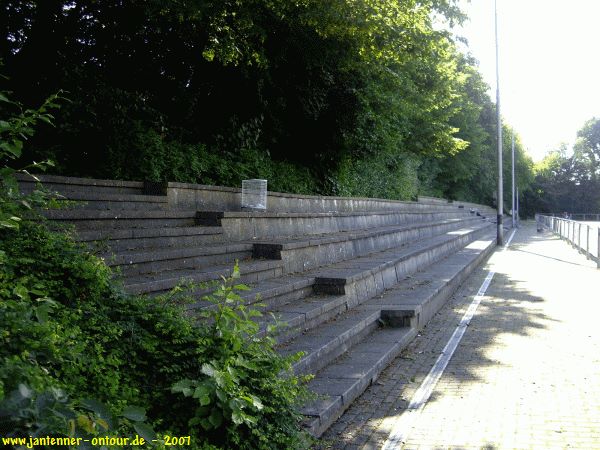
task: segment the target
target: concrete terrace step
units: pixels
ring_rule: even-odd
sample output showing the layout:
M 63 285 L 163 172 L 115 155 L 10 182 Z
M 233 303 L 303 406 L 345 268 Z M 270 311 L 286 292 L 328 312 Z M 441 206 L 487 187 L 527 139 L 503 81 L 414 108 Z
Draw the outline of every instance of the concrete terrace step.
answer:
M 138 228 L 115 229 L 109 230 L 85 230 L 79 231 L 76 235 L 76 239 L 82 242 L 87 242 L 100 241 L 104 242 L 114 251 L 135 249 L 156 248 L 164 248 L 215 243 L 222 240 L 222 229 L 218 227 L 188 226 L 180 226 L 178 227 Z
M 364 290 L 377 294 L 399 282 L 406 274 L 417 271 L 463 247 L 481 235 L 492 229 L 493 225 L 487 222 L 451 231 L 444 234 L 419 241 L 405 247 L 391 249 L 354 259 L 350 261 L 338 263 L 319 271 L 315 281 L 315 291 L 318 293 L 338 295 L 347 294 L 362 296 Z
M 72 191 L 64 191 L 60 194 L 67 200 L 76 202 L 71 208 L 78 209 L 142 210 L 153 209 L 164 209 L 168 207 L 168 201 L 167 196 L 162 196 L 135 194 L 110 193 L 93 191 L 89 192 L 78 190 Z
M 474 217 L 467 217 L 458 219 L 448 219 L 435 222 L 424 222 L 401 225 L 385 226 L 371 229 L 361 230 L 343 231 L 324 235 L 283 239 L 273 239 L 269 241 L 255 241 L 253 252 L 255 258 L 283 259 L 286 272 L 297 272 L 309 270 L 321 266 L 358 257 L 367 254 L 400 246 L 408 242 L 430 237 L 472 224 L 481 223 L 481 219 Z
M 36 178 L 40 179 L 44 188 L 52 192 L 57 192 L 63 195 L 75 191 L 86 192 L 120 194 L 142 194 L 144 182 L 135 181 L 110 180 L 69 177 L 50 175 L 36 175 Z M 37 181 L 32 176 L 24 174 L 18 174 L 17 178 L 21 187 L 24 192 L 30 192 L 36 187 Z
M 383 320 L 396 326 L 400 325 L 409 326 L 419 329 L 423 328 L 441 307 L 445 301 L 483 260 L 496 248 L 496 237 L 494 233 L 489 233 L 479 239 L 470 243 L 461 250 L 430 266 L 427 270 L 416 273 L 403 281 L 380 297 L 371 299 L 363 305 L 368 309 L 381 310 L 385 312 Z
M 77 230 L 108 230 L 128 228 L 152 228 L 178 226 L 192 226 L 197 224 L 195 217 L 196 211 L 167 209 L 161 210 L 108 210 L 76 209 L 74 210 L 47 210 L 43 212 L 45 217 L 57 223 L 66 223 L 74 225 Z
M 278 338 L 278 342 L 284 342 L 307 330 L 315 327 L 383 292 L 394 287 L 408 276 L 420 270 L 453 252 L 459 250 L 490 228 L 491 224 L 474 229 L 465 229 L 439 236 L 434 239 L 423 240 L 412 243 L 403 248 L 374 253 L 355 262 L 339 263 L 310 271 L 298 276 L 288 276 L 289 280 L 286 284 L 286 277 L 276 280 L 270 280 L 265 287 L 262 282 L 245 296 L 250 302 L 258 292 L 261 296 L 261 300 L 265 305 L 264 309 L 273 314 L 276 320 L 285 322 L 289 325 Z M 328 277 L 332 274 L 345 275 L 334 279 L 340 284 L 333 289 L 329 286 L 323 287 L 318 284 L 324 277 Z M 274 322 L 270 315 L 265 315 L 260 320 L 262 330 Z M 294 283 L 300 283 L 298 288 L 294 287 Z
M 279 306 L 300 300 L 313 294 L 314 276 L 303 274 L 288 274 L 277 278 L 266 280 L 251 286 L 249 291 L 241 293 L 241 297 L 245 299 L 248 304 L 253 303 L 258 297 L 260 301 L 266 303 L 265 310 L 270 310 Z
M 373 252 L 363 258 L 344 262 L 340 262 L 300 273 L 284 275 L 275 279 L 262 280 L 241 295 L 249 304 L 254 303 L 257 295 L 265 306 L 261 309 L 274 313 L 277 320 L 286 322 L 289 326 L 279 338 L 281 342 L 294 336 L 304 329 L 311 328 L 355 306 L 383 289 L 383 274 L 377 271 L 382 268 L 388 269 L 389 265 L 382 265 L 382 259 L 391 264 L 399 262 L 401 266 L 393 279 L 387 278 L 388 287 L 395 284 L 397 278 L 409 274 L 443 256 L 474 238 L 478 232 L 491 224 L 478 222 L 474 226 L 451 230 L 434 238 L 423 236 L 404 246 L 385 251 Z M 348 286 L 338 287 L 340 296 L 332 298 L 329 287 L 315 286 L 315 281 L 331 274 L 331 270 L 337 273 L 352 273 L 352 278 L 348 282 Z M 265 329 L 272 321 L 268 314 L 261 321 Z M 200 301 L 194 306 L 200 308 L 207 305 Z M 358 267 L 362 273 L 362 277 L 355 273 Z M 338 280 L 339 284 L 344 284 L 344 280 Z M 359 261 L 358 266 L 352 261 Z M 199 290 L 198 294 L 205 293 Z
M 302 407 L 300 411 L 305 417 L 305 427 L 313 436 L 318 437 L 334 423 L 343 413 L 379 376 L 384 369 L 392 362 L 417 334 L 417 330 L 408 327 L 400 328 L 394 328 L 378 326 L 369 334 L 332 364 L 322 370 L 308 384 L 308 388 L 318 396 L 316 400 Z
M 431 265 L 425 270 L 407 278 L 393 289 L 386 291 L 382 295 L 368 300 L 350 312 L 356 311 L 353 315 L 331 322 L 302 336 L 292 345 L 285 347 L 285 353 L 309 350 L 307 354 L 298 362 L 300 371 L 315 368 L 320 368 L 308 386 L 321 397 L 301 410 L 307 417 L 306 425 L 313 435 L 320 436 L 343 412 L 380 374 L 387 365 L 394 359 L 416 334 L 427 323 L 462 282 L 495 248 L 494 235 L 487 234 L 456 253 Z M 342 354 L 337 360 L 331 360 L 331 355 Z
M 124 286 L 126 291 L 135 294 L 156 294 L 171 289 L 176 286 L 182 281 L 187 282 L 199 283 L 219 280 L 221 276 L 228 277 L 231 273 L 233 268 L 233 264 L 221 264 L 199 269 L 184 269 L 163 271 L 159 273 L 149 274 L 124 278 Z M 281 276 L 283 271 L 281 261 L 264 261 L 248 260 L 239 262 L 239 266 L 241 274 L 239 283 L 255 283 L 259 281 Z
M 147 273 L 157 272 L 165 270 L 195 269 L 217 264 L 229 263 L 233 265 L 236 260 L 249 259 L 252 255 L 252 243 L 235 243 L 231 244 L 222 244 L 156 249 L 148 251 L 142 251 L 138 249 L 111 254 L 105 254 L 104 258 L 109 266 L 119 268 L 124 276 L 128 276 Z
M 222 226 L 225 234 L 230 240 L 265 239 L 283 237 L 327 234 L 395 225 L 437 221 L 456 218 L 475 217 L 468 211 L 454 207 L 427 207 L 430 209 L 413 209 L 397 211 L 335 212 L 286 213 L 276 212 L 263 213 L 257 212 L 221 212 L 197 211 L 197 223 L 207 226 Z
M 222 230 L 217 227 L 192 226 L 188 227 L 183 226 L 181 227 L 172 227 L 168 228 L 164 227 L 148 228 L 132 228 L 109 230 L 85 230 L 77 233 L 77 237 L 79 241 L 105 240 L 110 239 L 118 240 L 123 239 L 140 239 L 149 238 L 172 237 L 203 235 L 222 234 Z
M 360 306 L 348 311 L 344 314 L 326 323 L 321 324 L 318 328 L 311 329 L 294 339 L 280 346 L 279 351 L 283 354 L 294 354 L 301 351 L 305 354 L 293 366 L 294 372 L 307 374 L 317 372 L 377 328 L 380 318 L 380 311 L 364 308 Z

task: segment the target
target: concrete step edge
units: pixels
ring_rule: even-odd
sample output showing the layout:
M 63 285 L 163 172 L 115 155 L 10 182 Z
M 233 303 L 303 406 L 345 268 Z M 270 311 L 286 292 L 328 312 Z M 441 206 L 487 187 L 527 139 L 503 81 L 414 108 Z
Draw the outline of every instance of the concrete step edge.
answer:
M 419 329 L 423 328 L 458 287 L 496 248 L 495 237 L 489 235 L 480 239 L 473 241 L 462 250 L 444 258 L 430 266 L 425 270 L 410 277 L 396 287 L 386 291 L 379 297 L 367 301 L 363 304 L 365 308 L 382 311 L 382 320 L 394 326 L 411 326 Z
M 109 240 L 136 239 L 159 238 L 163 237 L 194 236 L 218 234 L 223 235 L 222 229 L 215 227 L 191 226 L 173 226 L 168 228 L 162 227 L 134 228 L 128 228 L 109 230 L 82 230 L 77 232 L 76 236 L 79 241 Z
M 164 271 L 154 277 L 144 276 L 128 277 L 124 279 L 124 286 L 126 291 L 135 294 L 150 293 L 154 293 L 171 289 L 176 286 L 182 281 L 187 281 L 195 283 L 199 283 L 220 280 L 221 276 L 230 276 L 234 264 L 213 265 L 210 270 L 191 270 L 187 269 L 183 270 Z M 281 269 L 282 265 L 280 261 L 251 261 L 239 262 L 241 275 L 240 283 L 249 283 L 256 281 L 254 275 L 261 272 L 267 272 L 277 269 Z
M 88 202 L 112 202 L 116 204 L 124 202 L 137 203 L 151 203 L 168 204 L 168 196 L 149 195 L 128 193 L 118 193 L 95 191 L 88 191 L 74 190 L 72 191 L 65 191 L 57 192 L 60 196 L 57 200 L 66 200 Z M 64 199 L 59 198 L 64 196 Z
M 451 269 L 436 281 L 438 285 L 432 295 L 439 295 L 442 290 L 447 287 L 447 280 L 454 279 L 463 273 L 469 274 L 473 263 L 476 267 L 494 248 L 493 238 L 476 240 L 467 245 L 464 249 L 433 264 L 414 276 L 408 277 L 396 287 L 386 291 L 375 299 L 367 299 L 360 303 L 366 308 L 373 309 L 379 309 L 391 315 L 382 317 L 382 321 L 391 323 L 395 326 L 406 326 L 410 324 L 410 318 L 417 317 L 417 323 L 421 319 L 425 323 L 430 319 L 421 315 L 423 305 L 406 304 L 388 300 L 389 296 L 404 291 L 412 298 L 418 298 L 419 291 L 413 291 L 415 283 L 440 266 Z M 346 296 L 318 296 L 314 295 L 268 310 L 280 321 L 286 322 L 289 326 L 282 329 L 282 336 L 277 336 L 278 342 L 282 343 L 296 336 L 299 332 L 308 330 L 352 308 Z M 485 248 L 473 255 L 470 260 L 456 261 L 464 254 L 482 243 L 485 244 Z M 275 321 L 266 315 L 260 321 L 263 329 Z M 454 272 L 452 267 L 462 263 L 467 264 Z
M 52 209 L 43 211 L 43 215 L 50 220 L 64 220 L 73 222 L 82 221 L 88 221 L 123 220 L 156 219 L 178 219 L 185 218 L 194 219 L 196 214 L 195 210 L 164 209 L 148 210 L 115 210 L 67 209 Z
M 186 258 L 207 256 L 222 255 L 230 253 L 248 252 L 249 257 L 252 251 L 252 243 L 236 243 L 234 244 L 218 244 L 194 246 L 190 246 L 160 250 L 138 251 L 140 250 L 124 251 L 104 254 L 103 256 L 109 266 L 115 266 L 146 263 L 164 261 L 172 261 Z
M 382 372 L 416 336 L 417 331 L 410 328 L 398 328 L 394 329 L 378 328 L 373 332 L 361 343 L 351 349 L 347 352 L 333 364 L 320 371 L 310 383 L 308 387 L 319 396 L 316 400 L 302 407 L 301 412 L 307 417 L 304 424 L 308 432 L 315 437 L 321 436 L 367 388 L 371 384 L 379 377 Z
M 378 326 L 380 315 L 379 311 L 357 307 L 345 314 L 305 333 L 282 345 L 279 351 L 289 354 L 308 349 L 298 362 L 294 364 L 293 368 L 296 373 L 309 373 L 320 369 L 342 354 L 355 343 L 355 338 L 368 333 Z
M 260 212 L 232 211 L 198 211 L 199 218 L 211 220 L 220 219 L 234 219 L 255 218 L 259 219 L 278 218 L 317 218 L 340 217 L 391 215 L 405 215 L 442 214 L 452 212 L 458 214 L 467 214 L 463 210 L 456 207 L 441 208 L 435 207 L 428 210 L 421 206 L 409 209 L 362 211 L 343 211 L 321 212 L 317 211 L 313 212 L 270 212 L 272 211 Z
M 414 319 L 410 325 L 395 327 L 402 338 L 387 345 L 375 346 L 367 352 L 365 350 L 371 337 L 377 335 L 382 329 L 375 330 L 363 343 L 351 348 L 341 357 L 318 372 L 309 386 L 325 397 L 305 406 L 301 411 L 307 416 L 306 427 L 313 436 L 318 437 L 337 420 L 356 398 L 361 395 L 372 382 L 376 380 L 389 363 L 407 346 L 417 333 L 433 316 L 464 280 L 495 248 L 494 239 L 488 235 L 486 238 L 474 241 L 459 252 L 440 261 L 437 266 L 457 264 L 462 258 L 461 267 L 454 267 L 446 272 L 447 278 L 433 289 L 412 290 L 412 297 L 420 297 L 420 301 L 410 305 L 390 303 L 386 296 L 395 295 L 399 291 L 391 290 L 383 295 L 381 300 L 365 302 L 362 306 L 366 309 L 382 313 L 399 307 L 406 308 L 407 317 L 422 314 L 429 305 L 434 304 L 418 324 Z M 468 259 L 463 257 L 469 250 L 469 246 L 476 247 L 479 242 L 481 248 Z M 375 354 L 378 360 L 370 366 L 365 364 L 365 358 L 372 358 Z M 436 271 L 429 267 L 428 272 Z M 411 289 L 398 287 L 398 290 Z M 381 353 L 376 353 L 379 348 Z
M 493 225 L 489 223 L 485 223 L 478 227 L 470 227 L 470 229 L 463 229 L 451 231 L 428 239 L 428 243 L 422 240 L 413 245 L 405 246 L 401 254 L 397 255 L 391 254 L 391 251 L 396 249 L 390 249 L 360 257 L 354 259 L 366 261 L 364 266 L 369 266 L 368 259 L 372 260 L 370 267 L 362 269 L 360 268 L 352 270 L 342 267 L 346 262 L 335 263 L 322 271 L 315 279 L 315 287 L 317 292 L 328 293 L 342 293 L 335 288 L 341 286 L 366 278 L 393 266 L 402 261 L 407 260 L 416 255 L 432 250 L 445 244 L 459 239 L 466 235 L 473 235 L 484 230 Z M 465 231 L 463 235 L 456 234 L 457 231 Z M 343 270 L 349 274 L 342 276 Z M 328 287 L 333 287 L 333 291 L 328 290 Z
M 330 244 L 348 241 L 382 236 L 399 232 L 451 224 L 458 224 L 481 220 L 469 216 L 469 217 L 428 222 L 413 223 L 405 225 L 391 225 L 372 228 L 333 232 L 333 233 L 322 236 L 316 236 L 305 239 L 275 239 L 267 241 L 259 240 L 255 241 L 255 247 L 265 246 L 266 247 L 276 247 L 276 249 L 282 251 L 326 244 Z
M 253 256 L 284 260 L 286 272 L 299 272 L 343 262 L 357 260 L 381 253 L 389 250 L 398 249 L 419 241 L 434 239 L 438 236 L 447 234 L 466 227 L 476 227 L 483 222 L 476 219 L 467 221 L 453 221 L 407 227 L 386 227 L 385 233 L 376 233 L 364 235 L 351 234 L 345 239 L 340 240 L 338 236 L 318 242 L 311 242 L 309 246 L 287 250 L 281 249 L 276 245 L 271 246 L 267 245 L 260 247 L 254 246 Z

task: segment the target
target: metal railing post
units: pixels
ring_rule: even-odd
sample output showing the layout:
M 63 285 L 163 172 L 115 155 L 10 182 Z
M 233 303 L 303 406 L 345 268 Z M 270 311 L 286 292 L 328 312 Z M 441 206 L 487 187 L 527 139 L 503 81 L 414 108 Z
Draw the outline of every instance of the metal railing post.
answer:
M 589 259 L 590 257 L 591 256 L 589 247 L 590 243 L 590 226 L 586 224 L 586 258 Z
M 563 220 L 559 220 L 560 228 L 559 232 L 559 236 L 562 240 L 563 237 L 565 224 Z
M 597 268 L 599 268 L 600 270 L 600 227 L 598 227 L 597 230 L 597 252 L 598 250 L 597 257 L 596 261 L 597 263 Z
M 558 234 L 561 239 L 562 239 L 562 232 L 563 224 L 561 220 L 558 220 Z

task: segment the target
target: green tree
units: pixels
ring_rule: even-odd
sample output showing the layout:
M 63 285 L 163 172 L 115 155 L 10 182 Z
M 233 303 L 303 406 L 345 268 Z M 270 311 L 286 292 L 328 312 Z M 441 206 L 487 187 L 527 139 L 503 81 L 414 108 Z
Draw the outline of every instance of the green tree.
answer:
M 574 146 L 574 156 L 579 162 L 585 166 L 587 175 L 593 184 L 598 182 L 600 178 L 600 119 L 596 118 L 592 118 L 586 122 L 577 134 L 578 138 Z
M 4 10 L 7 17 L 3 31 L 6 38 L 0 49 L 13 79 L 18 80 L 15 90 L 24 103 L 31 103 L 62 86 L 68 86 L 73 103 L 64 108 L 58 129 L 45 131 L 25 152 L 29 159 L 51 156 L 58 160 L 58 171 L 71 174 L 136 178 L 177 176 L 188 181 L 202 181 L 217 172 L 206 154 L 216 154 L 226 162 L 239 160 L 253 167 L 248 155 L 268 155 L 270 159 L 300 167 L 297 173 L 315 174 L 319 183 L 311 183 L 317 190 L 333 192 L 336 186 L 328 181 L 345 158 L 370 158 L 381 154 L 384 161 L 407 159 L 398 155 L 455 152 L 462 144 L 447 120 L 453 111 L 454 73 L 452 43 L 444 33 L 433 30 L 430 17 L 435 12 L 456 21 L 461 17 L 453 1 L 403 2 L 276 0 L 184 2 L 82 1 L 71 2 L 10 0 Z M 171 154 L 171 166 L 184 168 L 170 173 L 158 161 Z M 233 183 L 225 173 L 213 182 Z M 40 150 L 40 141 L 50 143 L 51 150 Z M 134 161 L 150 161 L 139 168 Z
M 535 165 L 535 178 L 525 198 L 525 206 L 529 213 L 560 213 L 564 212 L 587 213 L 596 213 L 600 208 L 600 193 L 598 181 L 593 175 L 593 166 L 590 162 L 590 158 L 583 149 L 583 142 L 580 138 L 576 144 L 574 152 L 570 155 L 566 144 L 562 144 L 559 148 L 548 153 L 544 159 Z M 584 126 L 582 130 L 589 129 L 589 121 Z

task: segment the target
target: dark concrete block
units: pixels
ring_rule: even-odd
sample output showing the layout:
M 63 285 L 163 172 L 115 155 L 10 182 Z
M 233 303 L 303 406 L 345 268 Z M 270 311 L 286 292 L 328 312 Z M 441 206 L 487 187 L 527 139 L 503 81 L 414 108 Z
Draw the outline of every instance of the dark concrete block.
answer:
M 266 243 L 254 243 L 252 253 L 253 258 L 259 259 L 261 258 L 278 260 L 282 259 L 281 255 L 281 251 L 283 247 L 282 244 L 272 243 L 274 244 Z
M 317 277 L 313 288 L 315 293 L 319 294 L 338 295 L 344 295 L 346 292 L 346 278 L 327 278 Z
M 195 225 L 212 226 L 221 226 L 221 220 L 224 214 L 223 212 L 211 211 L 197 211 L 195 217 Z
M 415 311 L 412 309 L 382 309 L 381 312 L 381 318 L 386 326 L 395 327 L 407 327 L 411 325 L 411 320 L 415 315 Z

